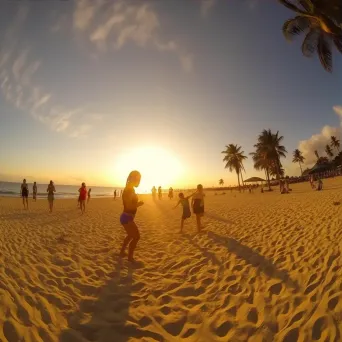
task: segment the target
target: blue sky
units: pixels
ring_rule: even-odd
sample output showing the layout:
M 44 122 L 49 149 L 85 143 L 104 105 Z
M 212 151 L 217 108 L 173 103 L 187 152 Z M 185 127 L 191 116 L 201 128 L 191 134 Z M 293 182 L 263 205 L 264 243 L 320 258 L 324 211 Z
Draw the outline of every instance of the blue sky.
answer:
M 0 117 L 0 178 L 4 180 L 19 180 L 24 177 L 41 182 L 51 179 L 66 184 L 73 184 L 85 180 L 95 185 L 121 185 L 128 169 L 135 166 L 132 160 L 139 154 L 144 172 L 164 186 L 169 186 L 171 181 L 178 185 L 192 185 L 200 182 L 208 186 L 215 185 L 220 177 L 228 184 L 236 184 L 236 176 L 224 169 L 221 152 L 227 143 L 235 143 L 242 146 L 246 153 L 252 152 L 258 133 L 263 129 L 279 130 L 290 155 L 283 163 L 289 175 L 297 175 L 299 168 L 291 163 L 291 152 L 300 146 L 309 164 L 313 162 L 313 149 L 322 150 L 331 134 L 340 135 L 341 100 L 341 57 L 334 55 L 334 74 L 325 73 L 317 58 L 307 59 L 301 55 L 300 42 L 289 44 L 284 38 L 281 31 L 282 23 L 294 14 L 272 0 L 134 1 L 115 1 L 79 0 L 71 1 L 4 2 L 2 6 L 0 25 L 0 82 L 1 86 Z M 246 163 L 246 177 L 258 174 L 249 159 Z M 127 162 L 127 155 L 132 156 L 131 161 Z

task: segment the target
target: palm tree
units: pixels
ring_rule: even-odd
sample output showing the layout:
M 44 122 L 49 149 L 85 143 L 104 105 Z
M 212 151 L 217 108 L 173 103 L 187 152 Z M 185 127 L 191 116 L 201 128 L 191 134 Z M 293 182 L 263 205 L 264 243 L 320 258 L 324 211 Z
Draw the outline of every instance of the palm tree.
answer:
M 331 136 L 331 140 L 330 145 L 331 147 L 336 149 L 339 154 L 340 146 L 340 140 L 338 140 L 335 136 Z
M 222 186 L 224 185 L 224 180 L 222 179 L 219 180 L 219 185 Z
M 333 20 L 320 9 L 315 0 L 279 0 L 283 5 L 297 13 L 297 16 L 286 21 L 283 26 L 283 33 L 286 39 L 292 41 L 294 37 L 303 33 L 306 35 L 302 44 L 302 52 L 304 56 L 311 57 L 317 52 L 321 63 L 324 69 L 330 73 L 332 70 L 332 55 L 333 45 L 342 54 L 342 28 Z
M 320 157 L 317 150 L 315 150 L 314 153 L 317 158 L 317 161 Z
M 302 152 L 298 149 L 296 149 L 293 153 L 293 158 L 292 162 L 294 163 L 298 163 L 300 167 L 301 172 L 301 176 L 303 174 L 302 167 L 302 165 L 300 164 L 304 163 L 305 158 L 303 157 Z
M 253 156 L 252 157 L 254 164 L 254 168 L 257 170 L 264 170 L 265 172 L 266 177 L 269 189 L 271 192 L 270 179 L 270 162 L 266 159 L 266 155 L 265 153 L 253 152 L 249 154 Z
M 226 145 L 226 150 L 221 152 L 221 153 L 225 154 L 225 156 L 223 160 L 226 164 L 225 163 L 225 168 L 229 169 L 230 172 L 235 171 L 237 175 L 238 179 L 239 191 L 241 191 L 240 184 L 240 174 L 243 169 L 244 171 L 243 161 L 248 158 L 244 155 L 244 151 L 241 150 L 241 146 L 236 145 L 232 144 L 228 144 L 230 145 Z
M 318 165 L 324 164 L 328 164 L 329 163 L 329 159 L 326 157 L 319 157 L 316 163 Z
M 262 156 L 265 160 L 268 166 L 268 170 L 271 171 L 271 169 L 275 170 L 278 179 L 280 179 L 281 173 L 281 165 L 280 158 L 284 157 L 285 159 L 287 151 L 285 147 L 281 144 L 283 140 L 283 136 L 279 136 L 279 132 L 273 134 L 271 130 L 263 130 L 261 134 L 259 135 L 258 139 L 258 143 L 254 146 L 256 149 L 256 154 Z
M 334 155 L 330 146 L 328 145 L 326 145 L 325 150 L 326 153 L 329 158 L 332 158 Z

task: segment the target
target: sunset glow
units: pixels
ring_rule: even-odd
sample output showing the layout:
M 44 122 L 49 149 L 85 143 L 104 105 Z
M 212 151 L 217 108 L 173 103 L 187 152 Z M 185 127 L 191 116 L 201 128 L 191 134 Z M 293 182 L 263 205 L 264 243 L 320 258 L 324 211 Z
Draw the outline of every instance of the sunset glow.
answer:
M 142 179 L 139 188 L 139 192 L 145 192 L 150 191 L 153 186 L 161 186 L 165 189 L 171 186 L 175 187 L 180 181 L 183 174 L 184 170 L 180 162 L 175 155 L 161 148 L 153 147 L 141 147 L 133 150 L 129 150 L 118 157 L 115 164 L 114 171 L 117 179 L 124 185 L 129 172 L 136 169 L 142 173 Z

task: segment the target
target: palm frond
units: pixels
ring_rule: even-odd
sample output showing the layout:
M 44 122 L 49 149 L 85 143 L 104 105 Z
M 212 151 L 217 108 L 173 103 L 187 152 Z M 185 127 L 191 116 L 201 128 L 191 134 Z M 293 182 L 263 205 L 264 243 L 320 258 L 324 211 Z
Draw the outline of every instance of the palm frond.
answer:
M 342 35 L 338 35 L 340 36 L 335 36 L 333 39 L 333 41 L 337 49 L 341 54 L 342 52 Z
M 287 20 L 283 25 L 283 26 L 282 30 L 285 37 L 288 41 L 292 41 L 295 36 L 297 36 L 303 32 L 310 28 L 311 24 L 310 20 L 308 17 L 298 16 L 297 17 Z
M 311 13 L 311 14 L 314 13 L 315 8 L 313 4 L 310 0 L 299 0 L 300 5 L 304 8 L 306 12 Z
M 289 9 L 293 11 L 301 14 L 305 14 L 306 13 L 303 9 L 296 5 L 292 2 L 288 0 L 278 0 L 280 3 Z
M 317 30 L 310 30 L 306 36 L 302 44 L 302 52 L 304 56 L 308 57 L 312 57 L 317 50 L 319 33 Z
M 325 35 L 321 34 L 320 35 L 318 41 L 318 53 L 320 60 L 321 63 L 324 69 L 329 72 L 332 72 L 332 58 L 331 43 L 330 45 L 328 39 Z

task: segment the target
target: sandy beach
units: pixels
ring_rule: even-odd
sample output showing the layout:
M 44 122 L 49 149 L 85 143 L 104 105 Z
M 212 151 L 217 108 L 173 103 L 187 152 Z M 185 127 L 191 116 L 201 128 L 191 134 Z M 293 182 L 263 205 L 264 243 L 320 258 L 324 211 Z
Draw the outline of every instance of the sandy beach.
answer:
M 228 192 L 224 195 L 207 192 L 205 226 L 204 232 L 197 234 L 194 216 L 186 223 L 183 235 L 179 233 L 181 209 L 171 210 L 175 202 L 167 199 L 154 203 L 150 197 L 144 196 L 145 206 L 140 209 L 136 221 L 140 228 L 141 238 L 135 256 L 140 261 L 136 267 L 116 256 L 125 233 L 118 220 L 122 209 L 121 200 L 105 199 L 91 200 L 83 217 L 76 208 L 76 200 L 56 200 L 54 213 L 48 214 L 47 200 L 31 201 L 29 211 L 23 211 L 20 198 L 0 198 L 0 308 L 0 341 L 61 341 L 65 342 L 90 341 L 118 342 L 135 341 L 285 341 L 341 341 L 342 293 L 340 238 L 342 234 L 341 223 L 342 177 L 324 181 L 325 190 L 321 192 L 312 191 L 308 183 L 292 185 L 292 193 L 281 196 L 277 190 L 271 193 Z

